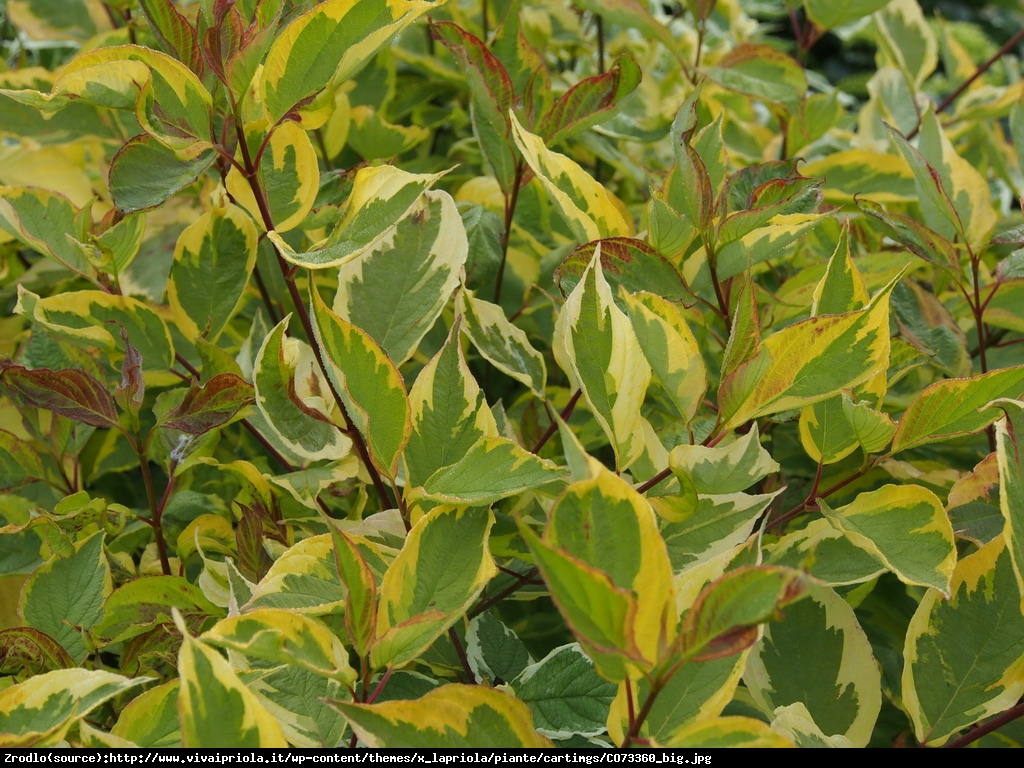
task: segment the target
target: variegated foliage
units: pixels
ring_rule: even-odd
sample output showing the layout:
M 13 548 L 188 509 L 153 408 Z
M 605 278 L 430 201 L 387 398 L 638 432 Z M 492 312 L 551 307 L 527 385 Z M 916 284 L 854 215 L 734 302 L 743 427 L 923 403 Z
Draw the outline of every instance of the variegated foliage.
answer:
M 344 0 L 8 1 L 0 73 L 0 660 L 0 746 L 631 747 L 938 745 L 977 742 L 993 718 L 1010 723 L 980 743 L 1017 745 L 1024 680 L 1024 346 L 1024 236 L 1013 198 L 1024 194 L 1024 101 L 1013 63 L 973 76 L 994 50 L 976 51 L 964 27 L 925 17 L 916 0 L 789 1 L 803 54 L 827 31 L 873 43 L 878 63 L 860 94 L 847 93 L 774 44 L 744 2 Z

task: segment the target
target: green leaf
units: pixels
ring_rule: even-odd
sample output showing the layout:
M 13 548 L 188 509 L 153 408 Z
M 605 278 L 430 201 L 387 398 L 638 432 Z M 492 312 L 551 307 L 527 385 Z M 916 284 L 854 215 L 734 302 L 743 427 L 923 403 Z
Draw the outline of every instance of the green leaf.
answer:
M 733 656 L 698 662 L 692 661 L 686 662 L 670 677 L 661 689 L 640 729 L 640 736 L 660 745 L 672 743 L 676 733 L 684 733 L 687 728 L 718 716 L 734 696 L 750 651 L 748 650 Z M 615 744 L 622 744 L 625 732 L 629 729 L 631 709 L 627 699 L 632 695 L 635 701 L 646 701 L 652 692 L 649 681 L 642 678 L 630 684 L 632 691 L 624 684 L 620 685 L 608 722 L 608 731 Z
M 30 370 L 0 359 L 0 381 L 17 394 L 21 400 L 30 406 L 48 410 L 70 419 L 92 426 L 109 428 L 118 426 L 116 405 L 113 397 L 107 388 L 83 370 L 71 369 L 56 371 L 46 369 Z
M 196 31 L 188 21 L 177 9 L 172 0 L 140 0 L 140 7 L 152 31 L 164 50 L 177 58 L 197 74 L 202 74 L 203 62 L 197 41 Z
M 468 253 L 468 242 L 464 226 L 452 198 L 445 192 L 426 192 L 412 207 L 408 215 L 395 225 L 387 237 L 340 266 L 338 272 L 338 289 L 333 301 L 333 310 L 342 319 L 360 328 L 376 341 L 397 366 L 410 358 L 443 311 L 459 283 Z
M 616 686 L 598 676 L 591 661 L 577 643 L 557 647 L 541 660 L 526 667 L 510 684 L 516 696 L 530 708 L 537 732 L 552 739 L 565 739 L 574 735 L 597 736 L 605 732 L 610 706 L 616 694 Z
M 639 458 L 643 450 L 643 418 L 640 411 L 651 375 L 651 369 L 644 357 L 628 318 L 614 303 L 609 285 L 604 276 L 598 246 L 583 277 L 566 301 L 556 320 L 554 350 L 556 360 L 575 387 L 581 389 L 590 408 L 614 448 L 617 468 L 623 470 Z
M 466 654 L 475 675 L 481 679 L 488 679 L 496 686 L 499 681 L 510 682 L 534 662 L 525 644 L 511 630 L 489 612 L 485 612 L 473 618 L 469 623 L 466 633 Z
M 883 223 L 888 233 L 916 256 L 946 269 L 957 270 L 959 265 L 959 259 L 954 246 L 950 241 L 913 217 L 888 211 L 878 204 L 869 200 L 859 198 L 855 201 L 860 209 Z
M 289 449 L 310 460 L 343 458 L 351 450 L 351 440 L 342 434 L 338 426 L 332 419 L 336 406 L 329 385 L 322 375 L 311 348 L 298 340 L 286 337 L 285 332 L 289 318 L 285 317 L 265 338 L 255 360 L 253 374 L 256 404 L 277 436 Z
M 803 0 L 802 4 L 810 20 L 823 29 L 828 30 L 859 20 L 886 6 L 890 0 Z
M 931 74 L 938 62 L 936 41 L 919 5 L 909 0 L 899 0 L 888 4 L 873 17 L 879 46 L 886 59 L 891 61 L 900 69 L 915 88 L 919 88 L 927 76 Z
M 727 716 L 691 724 L 676 730 L 663 746 L 678 749 L 685 748 L 703 750 L 719 748 L 783 748 L 796 746 L 791 742 L 772 730 L 770 726 L 753 718 L 734 716 Z
M 605 278 L 615 290 L 612 295 L 618 297 L 623 289 L 631 294 L 646 291 L 668 300 L 684 302 L 688 306 L 696 301 L 675 266 L 660 253 L 643 241 L 630 238 L 615 237 L 587 243 L 574 249 L 555 271 L 554 277 L 564 295 L 568 296 L 583 278 L 596 253 L 600 249 L 602 270 Z M 620 308 L 625 309 L 624 304 L 620 302 Z
M 602 677 L 613 681 L 627 679 L 631 666 L 643 666 L 644 659 L 628 624 L 636 609 L 636 596 L 628 589 L 617 587 L 608 574 L 555 546 L 548 544 L 527 528 L 520 528 L 521 532 L 529 547 L 554 601 L 567 625 L 571 629 L 594 662 Z
M 439 687 L 414 701 L 395 701 L 378 704 L 332 703 L 348 720 L 360 742 L 372 748 L 394 747 L 427 749 L 552 747 L 551 742 L 535 731 L 530 713 L 525 704 L 498 690 L 477 686 L 450 684 Z
M 825 736 L 841 735 L 858 747 L 867 746 L 881 707 L 881 678 L 871 646 L 851 607 L 831 589 L 807 581 L 808 598 L 786 607 L 781 621 L 766 625 L 762 641 L 749 659 L 744 679 L 754 699 L 765 714 L 773 716 L 787 706 L 798 703 L 804 706 L 815 724 Z
M 130 688 L 152 680 L 144 677 L 131 679 L 103 670 L 75 669 L 57 670 L 36 676 L 0 691 L 0 711 L 5 725 L 0 736 L 0 748 L 58 746 L 71 726 L 83 719 L 99 706 Z
M 250 275 L 256 262 L 258 234 L 250 218 L 237 206 L 229 204 L 204 214 L 186 228 L 178 238 L 168 283 L 168 300 L 175 313 L 178 324 L 189 340 L 201 336 L 214 342 L 240 305 Z
M 331 83 L 340 83 L 352 77 L 384 46 L 396 35 L 420 16 L 441 3 L 424 0 L 327 0 L 295 19 L 276 37 L 264 62 L 260 85 L 263 105 L 270 123 L 275 124 L 302 102 Z
M 893 440 L 892 453 L 961 435 L 973 433 L 982 430 L 999 417 L 998 407 L 986 407 L 991 401 L 1002 398 L 1018 399 L 1024 392 L 1024 366 L 993 371 L 967 379 L 954 379 L 939 381 L 923 390 L 912 403 L 900 420 Z
M 148 134 L 143 134 L 128 140 L 118 151 L 111 162 L 109 177 L 111 196 L 117 208 L 126 213 L 153 208 L 162 204 L 197 180 L 217 159 L 216 153 L 211 150 L 186 159 L 182 158 Z
M 620 101 L 635 90 L 641 79 L 641 69 L 630 56 L 620 56 L 606 72 L 581 80 L 564 93 L 543 117 L 537 127 L 537 132 L 549 147 L 610 118 L 618 109 Z
M 374 636 L 377 620 L 377 581 L 358 546 L 355 538 L 343 532 L 335 523 L 331 522 L 329 528 L 333 542 L 335 564 L 339 579 L 347 590 L 345 609 L 345 626 L 352 646 L 360 657 L 365 657 L 369 652 Z
M 644 670 L 651 668 L 674 630 L 674 598 L 669 557 L 658 531 L 655 515 L 647 501 L 616 475 L 602 468 L 596 477 L 571 484 L 552 507 L 542 541 L 531 534 L 527 539 L 554 599 L 579 640 L 605 678 L 620 681 L 630 666 Z M 616 600 L 592 615 L 594 603 L 603 597 L 602 592 L 614 595 Z
M 510 322 L 501 306 L 476 298 L 463 290 L 458 295 L 456 306 L 458 314 L 462 319 L 460 327 L 483 357 L 504 373 L 529 387 L 537 397 L 543 398 L 547 372 L 543 356 L 533 347 L 524 331 Z
M 42 94 L 32 90 L 2 91 L 8 96 L 38 109 L 45 115 L 51 115 L 71 103 L 83 103 L 116 109 L 133 111 L 139 123 L 148 134 L 170 150 L 183 152 L 183 159 L 192 158 L 210 148 L 213 104 L 211 95 L 196 75 L 180 62 L 162 52 L 136 45 L 95 47 L 77 56 L 64 66 L 55 79 L 50 93 Z
M 511 441 L 498 437 L 482 437 L 457 462 L 437 470 L 423 484 L 423 493 L 430 498 L 457 504 L 489 504 L 501 499 L 566 477 L 566 472 L 549 461 L 539 458 Z
M 929 587 L 949 596 L 949 583 L 956 561 L 956 550 L 951 524 L 940 499 L 923 486 L 909 485 L 886 485 L 876 490 L 859 494 L 850 504 L 833 509 L 822 499 L 817 500 L 822 513 L 834 527 L 841 531 L 855 544 L 869 553 L 906 583 Z
M 511 136 L 511 124 L 508 116 L 513 106 L 515 91 L 513 83 L 501 62 L 480 39 L 450 22 L 435 22 L 430 25 L 431 35 L 440 41 L 452 52 L 464 73 L 472 98 L 472 115 L 473 127 L 482 151 L 492 169 L 502 191 L 507 194 L 511 193 L 515 178 L 516 157 Z
M 103 607 L 103 619 L 94 626 L 93 633 L 96 637 L 107 639 L 111 642 L 121 642 L 141 635 L 161 624 L 168 625 L 172 623 L 172 607 L 190 622 L 213 616 L 223 615 L 223 611 L 207 599 L 202 590 L 180 576 L 151 576 L 131 580 L 120 586 L 109 595 Z
M 941 127 L 933 111 L 929 110 L 922 118 L 920 149 L 914 147 L 895 131 L 890 129 L 892 141 L 913 170 L 924 214 L 925 224 L 948 241 L 958 237 L 974 248 L 983 247 L 994 229 L 997 219 L 987 182 L 974 166 L 958 154 Z
M 825 221 L 826 217 L 819 213 L 778 214 L 766 225 L 755 229 L 738 239 L 724 244 L 715 254 L 716 276 L 720 281 L 743 274 L 750 267 L 785 255 L 811 232 Z M 706 251 L 702 248 L 684 263 L 683 270 L 684 276 L 693 291 L 698 292 L 713 288 Z
M 755 523 L 777 494 L 754 495 L 739 493 L 700 497 L 694 510 L 679 521 L 670 522 L 663 527 L 662 532 L 674 572 L 685 571 L 699 564 L 707 562 L 737 548 L 750 537 Z
M 778 50 L 766 45 L 744 43 L 732 49 L 724 56 L 716 61 L 715 65 L 706 69 L 709 77 L 730 90 L 775 102 L 791 107 L 795 106 L 807 91 L 807 81 L 805 71 L 795 60 Z
M 658 295 L 644 292 L 631 297 L 623 292 L 619 294 L 624 302 L 636 337 L 655 376 L 667 392 L 674 407 L 687 424 L 691 422 L 702 403 L 707 389 L 707 370 L 696 339 L 679 309 L 672 303 Z
M 165 414 L 158 422 L 159 427 L 178 430 L 190 434 L 199 435 L 223 425 L 230 421 L 241 408 L 253 402 L 253 386 L 233 373 L 221 373 L 214 376 L 202 385 L 193 380 L 187 393 L 180 403 Z
M 332 538 L 328 533 L 304 539 L 291 546 L 280 555 L 257 586 L 243 609 L 277 608 L 316 615 L 334 612 L 343 606 L 345 593 L 339 578 L 334 559 Z
M 19 612 L 26 625 L 47 634 L 62 646 L 77 664 L 81 664 L 93 650 L 86 634 L 98 624 L 103 614 L 103 603 L 113 590 L 110 568 L 104 554 L 104 533 L 100 531 L 81 541 L 73 554 L 66 558 L 54 557 L 43 564 L 27 580 L 21 594 Z
M 297 665 L 282 665 L 262 678 L 258 683 L 260 695 L 272 705 L 275 716 L 289 744 L 295 747 L 316 748 L 335 748 L 347 746 L 348 740 L 343 738 L 348 728 L 346 721 L 337 710 L 325 705 L 323 699 L 347 699 L 350 693 L 343 684 L 336 680 L 329 680 Z M 394 684 L 395 678 L 394 674 L 390 682 Z
M 885 567 L 867 551 L 856 546 L 841 531 L 836 529 L 825 519 L 817 519 L 800 530 L 788 533 L 774 545 L 767 547 L 766 562 L 802 570 L 828 586 L 841 586 L 866 582 L 884 573 Z
M 945 600 L 938 591 L 930 590 L 922 600 L 907 629 L 902 680 L 903 704 L 912 720 L 916 737 L 922 743 L 939 746 L 959 730 L 1010 707 L 1024 694 L 1024 667 L 1021 663 L 1020 639 L 1024 634 L 1024 616 L 1020 609 L 1021 596 L 1009 554 L 1002 538 L 997 538 L 961 560 L 956 566 L 951 583 L 952 599 Z
M 328 363 L 327 370 L 334 387 L 344 402 L 353 426 L 365 437 L 370 456 L 379 470 L 390 478 L 396 477 L 399 458 L 411 433 L 410 404 L 401 375 L 393 362 L 365 331 L 347 322 L 330 310 L 313 286 L 311 304 L 316 340 Z
M 399 666 L 415 658 L 467 611 L 497 570 L 487 546 L 488 535 L 494 522 L 493 512 L 485 509 L 463 509 L 439 506 L 422 517 L 412 528 L 401 551 L 388 568 L 381 584 L 375 643 L 370 654 L 375 668 Z
M 181 680 L 179 703 L 183 746 L 191 748 L 223 747 L 284 747 L 288 746 L 277 720 L 269 713 L 253 691 L 243 683 L 226 659 L 203 642 L 185 634 L 179 658 L 178 669 Z

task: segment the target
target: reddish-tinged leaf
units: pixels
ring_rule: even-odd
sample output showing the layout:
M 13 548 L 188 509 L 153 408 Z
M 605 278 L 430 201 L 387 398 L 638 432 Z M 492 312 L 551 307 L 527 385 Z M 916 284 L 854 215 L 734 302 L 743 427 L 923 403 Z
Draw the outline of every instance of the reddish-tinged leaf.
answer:
M 48 369 L 31 370 L 0 359 L 0 379 L 16 392 L 26 404 L 51 411 L 76 421 L 97 427 L 114 427 L 118 425 L 115 401 L 104 385 L 82 370 L 66 369 L 55 371 Z
M 125 354 L 121 369 L 122 375 L 121 384 L 115 387 L 114 396 L 117 403 L 125 410 L 133 414 L 137 414 L 143 402 L 145 391 L 145 384 L 143 379 L 141 366 L 142 356 L 136 348 L 130 343 L 125 328 L 121 326 L 121 335 L 125 345 Z
M 605 277 L 613 289 L 613 296 L 617 295 L 617 289 L 620 285 L 630 292 L 647 291 L 673 301 L 681 301 L 689 307 L 696 301 L 677 269 L 659 252 L 641 240 L 622 237 L 615 237 L 590 242 L 576 248 L 554 272 L 554 279 L 565 296 L 569 295 L 582 277 L 599 243 L 601 248 L 601 265 Z
M 360 656 L 366 656 L 373 642 L 377 620 L 377 584 L 373 574 L 356 544 L 355 540 L 339 529 L 334 523 L 330 521 L 329 528 L 333 539 L 335 564 L 340 581 L 345 585 L 348 591 L 345 613 L 345 625 L 352 646 Z
M 449 22 L 439 22 L 431 25 L 431 34 L 450 50 L 462 68 L 468 83 L 473 100 L 473 122 L 484 154 L 492 166 L 500 187 L 505 192 L 509 192 L 514 182 L 515 157 L 511 135 L 511 127 L 508 115 L 514 100 L 514 87 L 506 70 L 498 58 L 492 54 L 480 39 Z
M 706 661 L 738 653 L 753 644 L 757 638 L 757 628 L 759 624 L 777 617 L 779 609 L 803 596 L 806 589 L 798 571 L 775 566 L 747 566 L 729 573 L 705 587 L 684 618 L 680 637 L 683 653 L 693 661 Z
M 140 0 L 140 5 L 154 35 L 164 50 L 186 65 L 195 73 L 201 76 L 203 71 L 203 65 L 196 39 L 196 31 L 178 10 L 172 0 Z
M 868 200 L 855 198 L 855 202 L 861 210 L 882 222 L 890 234 L 912 253 L 927 261 L 955 272 L 959 270 L 959 259 L 953 244 L 920 221 L 911 217 L 887 211 L 880 205 Z
M 35 675 L 58 669 L 73 668 L 77 666 L 65 649 L 54 639 L 45 633 L 31 627 L 16 627 L 0 631 L 0 674 L 18 674 L 24 672 Z
M 238 567 L 243 576 L 253 582 L 259 582 L 266 574 L 273 562 L 263 545 L 264 529 L 264 520 L 260 513 L 251 508 L 242 505 L 242 516 L 236 529 L 235 536 L 238 554 Z
M 629 56 L 623 56 L 605 73 L 582 80 L 561 96 L 542 120 L 537 131 L 550 146 L 605 120 L 613 113 L 622 98 L 635 90 L 642 77 L 640 68 Z
M 226 423 L 243 407 L 254 401 L 252 385 L 233 373 L 222 373 L 214 376 L 202 386 L 193 380 L 190 390 L 180 404 L 168 413 L 160 426 L 196 435 L 202 434 Z

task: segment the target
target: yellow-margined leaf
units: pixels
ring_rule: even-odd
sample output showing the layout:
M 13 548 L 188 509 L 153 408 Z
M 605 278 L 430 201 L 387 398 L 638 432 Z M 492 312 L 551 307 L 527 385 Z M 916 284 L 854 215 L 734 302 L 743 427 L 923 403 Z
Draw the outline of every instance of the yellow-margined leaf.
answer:
M 204 214 L 186 228 L 178 238 L 168 283 L 168 300 L 175 313 L 175 318 L 187 339 L 194 340 L 201 336 L 215 342 L 240 303 L 257 255 L 258 233 L 250 218 L 237 206 L 230 204 Z
M 971 378 L 943 380 L 929 386 L 915 399 L 899 421 L 893 441 L 892 453 L 956 436 L 980 431 L 1000 417 L 998 407 L 988 407 L 991 401 L 1002 398 L 1018 399 L 1024 391 L 1024 365 L 988 372 Z
M 628 236 L 632 235 L 632 226 L 623 211 L 623 207 L 605 187 L 596 181 L 576 163 L 566 156 L 548 149 L 541 138 L 522 128 L 513 111 L 509 111 L 513 137 L 523 155 L 580 242 L 587 242 L 605 237 Z
M 270 122 L 275 123 L 295 108 L 298 104 L 333 82 L 339 83 L 351 77 L 360 69 L 391 39 L 420 16 L 443 2 L 424 0 L 327 0 L 292 21 L 275 40 L 265 60 L 260 84 L 263 104 Z
M 744 680 L 754 699 L 765 714 L 773 716 L 781 709 L 795 703 L 805 706 L 814 724 L 827 736 L 842 736 L 858 747 L 866 746 L 871 737 L 881 706 L 881 676 L 868 639 L 849 604 L 829 588 L 806 581 L 808 596 L 784 609 L 782 620 L 767 624 L 760 644 L 755 647 L 744 674 Z
M 479 352 L 498 369 L 530 388 L 537 396 L 543 398 L 546 381 L 546 367 L 543 356 L 533 347 L 524 331 L 511 323 L 500 306 L 474 297 L 465 291 L 458 293 L 457 310 L 462 318 L 461 328 Z
M 143 128 L 169 149 L 181 152 L 183 159 L 194 158 L 211 147 L 212 113 L 212 97 L 196 75 L 178 60 L 158 51 L 135 44 L 97 48 L 75 57 L 59 73 L 49 94 L 41 94 L 35 91 L 1 91 L 8 96 L 51 115 L 72 102 L 87 103 L 115 109 L 133 110 Z
M 554 346 L 555 358 L 575 386 L 581 389 L 592 412 L 607 436 L 615 452 L 617 469 L 624 470 L 642 455 L 644 444 L 641 408 L 651 376 L 651 368 L 645 358 L 628 317 L 615 305 L 609 285 L 604 277 L 600 257 L 600 247 L 596 247 L 589 267 L 564 304 L 556 322 Z
M 277 232 L 285 232 L 299 226 L 311 210 L 319 189 L 319 171 L 316 153 L 307 133 L 297 122 L 287 121 L 274 127 L 259 159 L 257 179 L 264 190 L 273 228 Z M 233 165 L 226 178 L 227 187 L 233 198 L 248 211 L 253 218 L 263 226 L 267 226 L 249 183 Z M 255 153 L 268 132 L 268 126 L 263 121 L 245 126 L 251 153 Z
M 755 353 L 723 380 L 719 392 L 720 408 L 718 432 L 730 430 L 753 418 L 804 406 L 830 397 L 839 390 L 865 382 L 888 368 L 889 348 L 888 298 L 898 276 L 878 293 L 864 310 L 844 314 L 818 316 L 789 326 L 762 341 Z
M 373 748 L 408 748 L 433 749 L 554 747 L 550 741 L 536 732 L 529 709 L 519 700 L 499 690 L 482 686 L 450 684 L 433 690 L 417 700 L 384 702 L 380 704 L 332 703 L 347 719 L 361 742 Z
M 410 391 L 409 397 L 412 407 L 413 429 L 404 455 L 407 473 L 407 484 L 411 487 L 420 486 L 439 469 L 457 463 L 481 438 L 498 436 L 497 426 L 480 388 L 470 372 L 462 352 L 456 321 L 443 347 L 420 372 Z
M 348 652 L 331 629 L 315 618 L 284 609 L 262 608 L 241 615 L 223 619 L 202 635 L 203 642 L 235 650 L 248 657 L 301 666 L 325 677 L 334 678 L 349 684 L 355 682 L 356 674 L 349 663 Z
M 412 174 L 388 165 L 361 168 L 357 173 L 340 219 L 331 234 L 323 241 L 312 246 L 309 251 L 297 252 L 274 230 L 267 235 L 275 244 L 283 257 L 292 263 L 312 269 L 319 269 L 338 266 L 367 252 L 393 233 L 400 222 L 412 213 L 420 196 L 444 174 Z
M 655 700 L 641 728 L 639 735 L 659 745 L 672 743 L 676 733 L 685 733 L 688 728 L 717 717 L 732 699 L 741 678 L 750 648 L 736 655 L 709 660 L 686 663 L 669 679 Z M 634 696 L 634 712 L 637 701 L 644 702 L 651 691 L 648 680 L 642 678 L 631 683 L 628 692 L 626 683 L 621 684 L 609 713 L 608 732 L 614 744 L 621 744 L 630 725 L 630 712 L 629 697 Z
M 56 670 L 33 677 L 0 691 L 0 719 L 4 723 L 0 735 L 0 748 L 57 746 L 70 727 L 106 701 L 131 688 L 149 681 L 143 677 L 131 679 L 106 671 L 75 668 Z
M 822 499 L 818 500 L 823 516 L 855 544 L 876 558 L 906 583 L 930 587 L 948 596 L 950 579 L 956 562 L 956 551 L 952 527 L 940 499 L 923 486 L 909 485 L 886 485 L 876 490 L 859 494 L 853 502 L 834 510 Z
M 571 484 L 552 507 L 542 540 L 527 538 L 538 560 L 538 565 L 568 623 L 602 675 L 613 681 L 621 680 L 624 674 L 634 677 L 658 662 L 661 651 L 675 634 L 675 601 L 672 587 L 672 572 L 666 547 L 658 531 L 657 519 L 649 503 L 625 482 L 605 469 L 597 477 Z M 609 622 L 603 626 L 592 621 L 584 621 L 581 612 L 599 596 L 590 591 L 590 600 L 579 600 L 586 596 L 588 581 L 598 585 L 603 580 L 620 597 L 622 609 L 618 628 Z M 579 577 L 576 588 L 560 574 L 575 568 Z M 576 589 L 584 589 L 585 595 L 576 594 Z
M 97 347 L 110 354 L 121 347 L 116 325 L 107 321 L 113 321 L 123 327 L 130 341 L 142 356 L 143 369 L 167 369 L 173 364 L 174 354 L 170 332 L 163 318 L 141 300 L 97 290 L 67 292 L 44 298 L 39 297 L 19 284 L 16 312 L 44 326 L 55 333 L 76 343 Z
M 410 210 L 385 237 L 338 267 L 338 289 L 331 306 L 338 316 L 362 329 L 379 344 L 396 365 L 401 365 L 415 353 L 421 341 L 441 314 L 460 281 L 469 250 L 466 228 L 452 197 L 444 191 L 427 191 L 415 201 Z
M 1024 435 L 1024 402 L 1013 400 L 1005 400 L 998 403 L 1006 415 L 996 424 L 997 457 L 999 473 L 999 491 L 1000 507 L 1004 523 L 1003 533 L 1021 592 L 1024 594 L 1024 446 L 1021 442 Z
M 671 401 L 686 423 L 691 421 L 702 402 L 707 388 L 707 370 L 696 339 L 676 305 L 657 295 L 647 292 L 631 295 L 620 289 L 620 296 L 624 302 L 636 337 L 653 372 L 670 396 Z
M 375 667 L 400 666 L 414 659 L 466 612 L 497 570 L 488 547 L 488 536 L 495 517 L 489 509 L 464 509 L 444 505 L 435 508 L 422 517 L 412 528 L 401 551 L 388 568 L 382 581 L 375 639 L 370 656 Z
M 322 300 L 314 285 L 312 287 L 311 311 L 316 339 L 328 363 L 327 370 L 335 389 L 344 402 L 353 426 L 365 437 L 370 456 L 377 468 L 389 478 L 395 478 L 400 455 L 412 430 L 409 401 L 401 375 L 393 362 L 366 332 L 333 313 Z
M 227 660 L 218 652 L 185 632 L 178 665 L 181 682 L 179 705 L 182 726 L 183 746 L 193 748 L 288 747 L 278 721 L 268 712 L 256 695 L 240 679 Z
M 333 544 L 330 534 L 323 534 L 302 540 L 288 549 L 277 559 L 257 586 L 248 602 L 242 609 L 247 611 L 259 608 L 278 608 L 312 614 L 324 614 L 334 612 L 343 606 L 345 593 L 338 576 L 333 557 Z
M 696 748 L 700 750 L 718 748 L 789 748 L 797 745 L 775 732 L 764 722 L 747 717 L 735 716 L 715 718 L 690 724 L 680 728 L 671 734 L 667 742 L 658 744 L 667 748 Z
M 264 340 L 254 363 L 253 378 L 257 406 L 278 437 L 291 450 L 309 460 L 345 458 L 351 448 L 351 440 L 343 435 L 333 419 L 336 412 L 336 406 L 328 384 L 318 366 L 312 349 L 304 342 L 284 336 L 290 315 L 280 322 Z
M 1024 635 L 1024 614 L 1020 609 L 1021 595 L 1004 539 L 998 537 L 958 562 L 951 583 L 952 599 L 946 600 L 937 590 L 929 590 L 919 605 L 907 629 L 902 680 L 903 704 L 913 723 L 916 737 L 922 743 L 939 746 L 959 730 L 1011 707 L 1024 693 L 1024 657 L 1021 653 L 1021 639 Z

